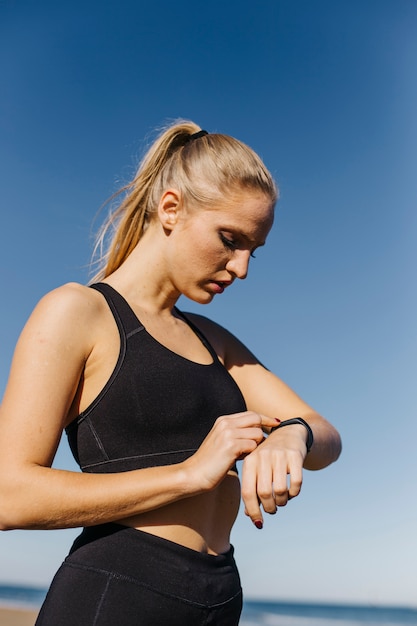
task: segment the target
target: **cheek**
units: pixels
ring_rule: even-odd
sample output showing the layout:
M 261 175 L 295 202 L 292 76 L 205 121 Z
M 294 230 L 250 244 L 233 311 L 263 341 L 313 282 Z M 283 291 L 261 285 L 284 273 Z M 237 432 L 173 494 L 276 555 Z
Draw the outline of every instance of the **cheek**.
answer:
M 196 271 L 211 274 L 215 271 L 222 269 L 228 258 L 227 252 L 219 238 L 218 234 L 208 227 L 206 228 L 200 224 L 194 224 L 181 231 L 180 236 L 176 239 L 174 249 L 174 258 L 171 259 L 182 273 L 189 276 L 195 274 Z
M 184 252 L 185 262 L 189 261 L 190 265 L 194 264 L 200 267 L 211 267 L 220 261 L 224 253 L 222 246 L 220 245 L 206 234 L 194 233 L 187 242 Z

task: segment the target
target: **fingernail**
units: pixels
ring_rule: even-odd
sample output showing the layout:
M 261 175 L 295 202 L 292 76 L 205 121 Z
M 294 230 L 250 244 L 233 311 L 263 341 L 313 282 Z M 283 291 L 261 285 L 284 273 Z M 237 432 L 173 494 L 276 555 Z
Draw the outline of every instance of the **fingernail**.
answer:
M 274 418 L 275 420 L 278 424 L 281 423 L 281 420 L 277 418 Z
M 255 522 L 254 520 L 254 525 L 255 525 L 257 529 L 262 529 L 263 527 L 263 522 L 260 520 L 256 520 Z

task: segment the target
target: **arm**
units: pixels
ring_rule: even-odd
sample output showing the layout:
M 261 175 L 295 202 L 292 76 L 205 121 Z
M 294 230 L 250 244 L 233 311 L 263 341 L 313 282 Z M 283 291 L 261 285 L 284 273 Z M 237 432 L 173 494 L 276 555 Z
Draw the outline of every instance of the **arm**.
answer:
M 303 443 L 304 459 L 304 468 L 311 470 L 319 470 L 336 461 L 341 451 L 341 443 L 339 434 L 333 426 L 313 409 L 279 378 L 271 372 L 267 370 L 251 355 L 254 362 L 241 365 L 234 363 L 230 368 L 230 372 L 242 390 L 249 410 L 260 411 L 266 415 L 272 415 L 283 421 L 295 417 L 301 417 L 307 422 L 313 431 L 314 443 L 308 455 L 305 448 L 306 436 L 306 429 L 300 425 L 289 426 L 275 431 L 267 438 L 273 441 L 287 440 L 291 434 L 291 438 L 297 434 Z
M 35 528 L 41 529 L 74 527 L 120 520 L 214 488 L 222 479 L 236 458 L 253 450 L 262 439 L 261 420 L 258 415 L 245 413 L 234 418 L 221 417 L 195 456 L 178 465 L 137 470 L 118 474 L 85 474 L 51 468 L 64 426 L 77 413 L 76 398 L 80 386 L 85 383 L 85 372 L 97 366 L 96 355 L 101 317 L 105 308 L 101 299 L 93 295 L 90 289 L 77 285 L 66 285 L 47 295 L 36 308 L 24 329 L 17 345 L 6 390 L 0 412 L 0 529 Z M 272 426 L 274 422 L 265 418 L 264 425 Z
M 119 519 L 145 507 L 160 506 L 166 502 L 186 495 L 184 478 L 180 472 L 171 472 L 168 481 L 167 470 L 150 472 L 139 494 L 137 472 L 130 473 L 121 479 L 114 475 L 101 476 L 51 469 L 52 462 L 86 364 L 94 352 L 96 338 L 95 329 L 101 315 L 88 289 L 75 285 L 66 285 L 47 295 L 37 306 L 21 334 L 15 351 L 8 383 L 0 411 L 0 525 L 3 529 L 14 528 L 59 528 L 90 524 Z
M 308 456 L 306 446 L 306 428 L 301 425 L 292 425 L 276 430 L 270 435 L 250 454 L 245 458 L 242 476 L 242 494 L 246 512 L 257 525 L 263 523 L 259 502 L 267 513 L 276 513 L 276 507 L 285 505 L 289 499 L 299 494 L 302 482 L 302 469 L 318 470 L 337 460 L 341 451 L 341 441 L 337 430 L 303 400 L 296 393 L 274 374 L 266 369 L 243 344 L 223 328 L 200 316 L 192 316 L 195 322 L 209 338 L 226 367 L 241 389 L 249 410 L 278 418 L 282 421 L 295 417 L 301 417 L 310 425 L 314 436 L 314 443 Z M 287 482 L 288 474 L 290 478 L 289 486 Z

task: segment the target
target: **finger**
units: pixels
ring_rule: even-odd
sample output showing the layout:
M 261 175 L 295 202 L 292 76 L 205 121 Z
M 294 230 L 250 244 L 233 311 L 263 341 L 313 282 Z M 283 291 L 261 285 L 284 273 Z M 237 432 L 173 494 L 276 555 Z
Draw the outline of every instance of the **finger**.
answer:
M 287 486 L 283 487 L 282 488 L 281 484 L 274 481 L 272 484 L 272 488 L 274 501 L 277 507 L 281 507 L 285 506 L 290 498 L 289 493 Z
M 301 490 L 302 483 L 303 479 L 302 469 L 302 465 L 298 463 L 291 467 L 289 477 L 290 477 L 289 484 L 289 498 L 292 498 L 298 496 Z
M 289 499 L 288 479 L 287 470 L 286 466 L 275 466 L 273 473 L 272 485 L 274 501 L 277 506 L 281 507 L 286 505 Z
M 269 455 L 266 455 L 262 454 L 257 455 L 257 479 L 256 490 L 258 499 L 265 512 L 271 514 L 275 514 L 277 509 L 272 485 L 273 481 L 273 466 Z
M 271 514 L 275 514 L 277 510 L 277 504 L 275 500 L 275 495 L 273 489 L 272 477 L 268 480 L 264 476 L 261 482 L 258 483 L 257 490 L 258 497 L 263 508 L 265 512 Z
M 255 526 L 260 530 L 263 526 L 263 518 L 258 499 L 256 487 L 256 472 L 253 471 L 249 464 L 245 461 L 243 465 L 242 471 L 241 492 L 245 510 L 245 514 L 249 516 Z
M 271 428 L 278 426 L 281 422 L 281 420 L 277 418 L 273 417 L 266 416 L 262 414 L 259 414 L 259 415 L 261 419 L 261 425 L 266 427 Z
M 270 428 L 275 427 L 281 423 L 281 419 L 274 417 L 266 416 L 260 413 L 252 411 L 247 411 L 240 413 L 234 414 L 220 417 L 220 420 L 232 418 L 234 420 L 239 419 L 243 423 L 250 425 L 255 425 L 264 426 Z
M 303 476 L 302 457 L 295 453 L 289 453 L 286 463 L 278 464 L 275 465 L 273 475 L 273 483 L 275 498 L 275 500 L 278 506 L 285 506 L 288 500 L 299 495 L 301 489 Z
M 273 418 L 251 411 L 246 411 L 244 412 L 228 415 L 224 415 L 217 418 L 216 423 L 219 427 L 227 427 L 231 424 L 232 426 L 241 427 L 257 426 L 261 428 L 265 426 L 270 428 L 279 425 L 280 421 L 278 418 Z
M 280 424 L 281 420 L 277 418 L 263 415 L 263 414 L 252 411 L 247 411 L 247 412 L 236 414 L 232 417 L 243 417 L 247 420 L 248 424 L 253 425 L 253 426 L 258 425 L 262 427 L 265 426 L 271 428 L 276 426 Z
M 238 438 L 245 439 L 249 439 L 254 441 L 258 444 L 265 439 L 265 435 L 261 428 L 253 427 L 245 427 L 240 432 L 236 433 Z

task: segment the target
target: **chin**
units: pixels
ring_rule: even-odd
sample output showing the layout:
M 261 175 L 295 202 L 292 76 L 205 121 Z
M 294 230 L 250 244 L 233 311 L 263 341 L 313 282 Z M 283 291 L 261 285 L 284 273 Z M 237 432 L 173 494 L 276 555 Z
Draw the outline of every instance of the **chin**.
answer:
M 214 298 L 215 294 L 206 292 L 201 292 L 197 294 L 191 294 L 183 293 L 183 295 L 189 299 L 194 302 L 202 305 L 211 303 Z

